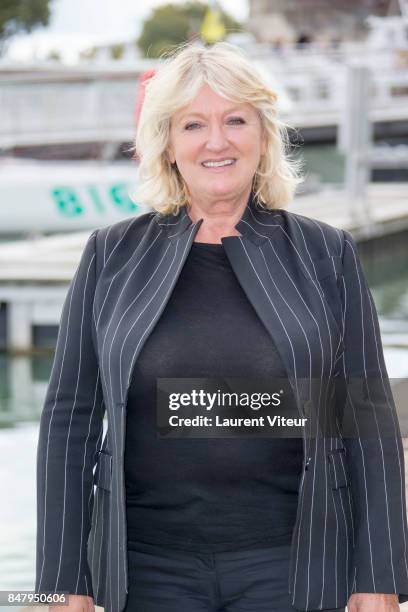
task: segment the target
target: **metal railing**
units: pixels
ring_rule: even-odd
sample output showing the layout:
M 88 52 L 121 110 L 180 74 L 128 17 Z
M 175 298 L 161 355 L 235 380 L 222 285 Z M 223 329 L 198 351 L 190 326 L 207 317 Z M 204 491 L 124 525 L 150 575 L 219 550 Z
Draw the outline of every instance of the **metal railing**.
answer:
M 58 68 L 45 68 L 41 71 L 20 73 L 0 68 L 0 148 L 39 144 L 91 142 L 124 142 L 133 140 L 135 133 L 134 113 L 138 88 L 138 79 L 142 71 L 158 63 L 139 60 L 133 69 L 116 67 Z M 269 51 L 269 55 L 259 54 L 255 61 L 270 78 L 272 83 L 281 94 L 281 112 L 287 122 L 295 127 L 328 126 L 339 125 L 345 102 L 346 69 L 350 61 L 350 55 L 307 53 L 293 50 L 285 56 Z M 408 71 L 401 69 L 395 54 L 381 56 L 382 71 L 378 70 L 380 58 L 375 53 L 364 56 L 364 62 L 371 71 L 372 79 L 370 114 L 373 121 L 399 121 L 408 119 Z

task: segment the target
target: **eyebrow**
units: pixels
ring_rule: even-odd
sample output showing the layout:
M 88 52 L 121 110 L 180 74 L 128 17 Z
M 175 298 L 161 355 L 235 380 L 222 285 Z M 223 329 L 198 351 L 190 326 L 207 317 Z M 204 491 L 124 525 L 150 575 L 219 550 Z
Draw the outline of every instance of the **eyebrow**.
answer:
M 188 117 L 201 117 L 205 118 L 206 115 L 202 113 L 196 112 L 187 112 L 189 113 L 185 113 L 179 118 L 178 123 L 180 123 Z M 245 110 L 237 106 L 231 107 L 233 108 L 228 109 L 221 114 L 225 115 L 235 111 L 244 112 L 245 112 Z

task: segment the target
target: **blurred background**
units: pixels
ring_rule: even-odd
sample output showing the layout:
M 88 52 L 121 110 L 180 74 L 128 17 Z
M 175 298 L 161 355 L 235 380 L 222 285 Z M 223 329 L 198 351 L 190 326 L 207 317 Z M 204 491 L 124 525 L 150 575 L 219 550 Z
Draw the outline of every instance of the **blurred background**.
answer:
M 408 374 L 408 0 L 233 0 L 165 3 L 153 0 L 0 0 L 0 454 L 0 489 L 4 495 L 0 510 L 0 589 L 33 589 L 35 566 L 35 466 L 39 418 L 49 378 L 63 299 L 91 230 L 149 210 L 133 196 L 137 181 L 138 160 L 131 151 L 142 97 L 142 82 L 160 63 L 160 54 L 182 42 L 206 46 L 223 39 L 242 47 L 278 94 L 281 118 L 290 125 L 291 153 L 304 159 L 306 178 L 289 209 L 348 230 L 354 235 L 379 315 L 386 361 L 407 450 L 408 422 L 407 392 Z

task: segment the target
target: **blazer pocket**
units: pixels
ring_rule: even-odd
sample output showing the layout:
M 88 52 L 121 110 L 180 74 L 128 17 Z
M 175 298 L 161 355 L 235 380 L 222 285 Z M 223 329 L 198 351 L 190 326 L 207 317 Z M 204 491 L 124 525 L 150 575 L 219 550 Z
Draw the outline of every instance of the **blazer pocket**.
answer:
M 343 447 L 341 447 L 328 452 L 327 454 L 329 465 L 329 472 L 331 483 L 332 489 L 336 490 L 342 487 L 346 487 L 350 484 L 347 472 L 347 469 L 345 457 L 346 449 Z
M 94 484 L 98 487 L 102 488 L 109 491 L 111 490 L 111 484 L 112 462 L 112 456 L 105 451 L 99 451 L 98 456 L 95 473 L 94 474 Z
M 302 264 L 301 269 L 303 274 L 308 280 L 312 282 L 317 280 L 321 281 L 328 277 L 332 277 L 335 281 L 342 273 L 343 268 L 341 256 L 333 255 L 321 259 L 313 260 L 313 264 L 308 262 L 308 270 Z

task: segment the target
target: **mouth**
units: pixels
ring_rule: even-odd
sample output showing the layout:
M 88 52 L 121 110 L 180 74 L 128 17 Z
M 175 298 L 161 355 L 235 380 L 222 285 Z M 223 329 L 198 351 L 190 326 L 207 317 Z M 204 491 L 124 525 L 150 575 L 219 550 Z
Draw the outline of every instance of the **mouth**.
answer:
M 238 159 L 232 158 L 229 159 L 222 162 L 216 162 L 210 163 L 212 162 L 201 163 L 202 167 L 208 170 L 217 171 L 223 171 L 233 167 L 236 163 Z

